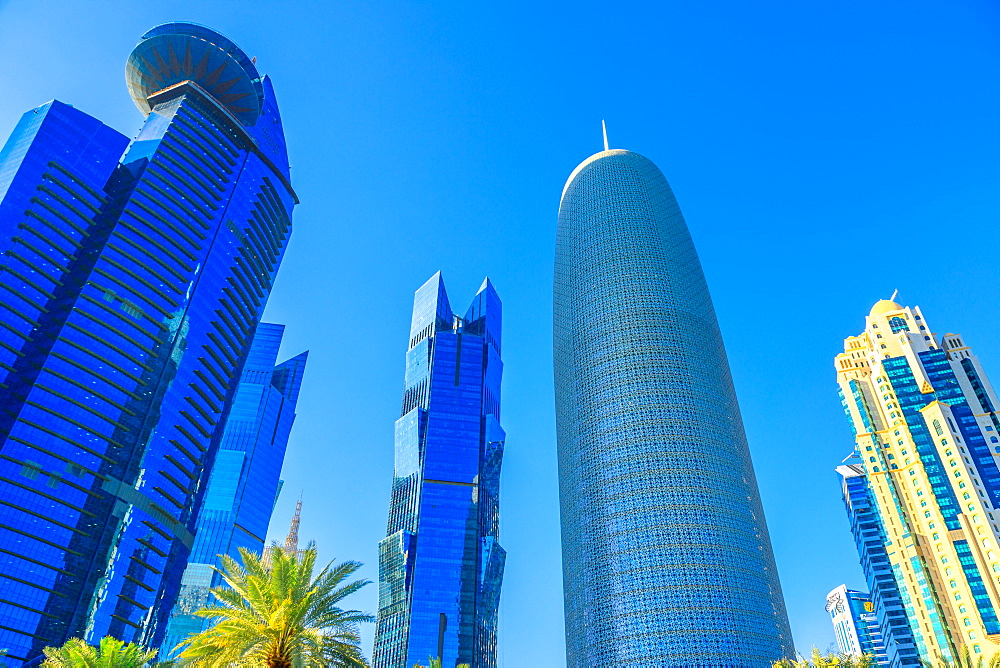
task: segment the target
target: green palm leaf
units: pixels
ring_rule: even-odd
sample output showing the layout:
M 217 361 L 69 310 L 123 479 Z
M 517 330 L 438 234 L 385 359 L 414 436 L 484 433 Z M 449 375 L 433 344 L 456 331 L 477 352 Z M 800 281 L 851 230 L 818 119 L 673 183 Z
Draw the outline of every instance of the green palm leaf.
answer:
M 364 580 L 348 580 L 363 564 L 351 561 L 328 565 L 314 576 L 317 556 L 315 545 L 311 543 L 300 553 L 288 554 L 276 544 L 271 549 L 269 563 L 254 553 L 241 549 L 242 565 L 227 555 L 221 559 L 224 586 L 212 589 L 216 602 L 194 613 L 215 622 L 208 629 L 190 637 L 176 649 L 188 645 L 180 655 L 179 665 L 195 665 L 206 668 L 258 665 L 274 668 L 360 668 L 369 666 L 360 649 L 359 623 L 374 621 L 372 616 L 356 610 L 345 610 L 340 607 L 342 601 L 371 582 Z
M 46 660 L 40 665 L 44 668 L 141 668 L 149 664 L 156 657 L 156 650 L 148 650 L 140 645 L 123 642 L 110 636 L 102 638 L 98 647 L 91 646 L 79 638 L 72 638 L 60 647 L 47 647 L 43 649 Z

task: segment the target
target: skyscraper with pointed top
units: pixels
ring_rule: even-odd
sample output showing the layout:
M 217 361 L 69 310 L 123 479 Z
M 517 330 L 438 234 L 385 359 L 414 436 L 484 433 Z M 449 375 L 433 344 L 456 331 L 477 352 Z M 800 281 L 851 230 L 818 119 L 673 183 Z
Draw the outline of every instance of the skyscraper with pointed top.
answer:
M 294 555 L 298 557 L 302 555 L 305 551 L 299 547 L 299 529 L 303 502 L 301 498 L 297 503 L 290 523 L 288 532 L 283 545 L 273 544 L 264 548 L 262 556 L 262 563 L 266 565 L 270 565 L 272 560 L 274 551 L 279 550 L 290 556 Z
M 568 667 L 577 668 L 610 665 L 681 667 L 765 667 L 792 651 L 791 636 L 748 447 L 719 327 L 695 248 L 672 191 L 659 169 L 649 159 L 627 150 L 604 150 L 586 159 L 572 172 L 563 191 L 559 209 L 554 288 L 554 357 Z
M 285 552 L 290 554 L 299 552 L 299 534 L 298 536 L 301 518 L 302 502 L 301 497 L 297 504 L 283 548 Z
M 497 611 L 506 552 L 498 544 L 499 478 L 505 435 L 500 425 L 501 345 L 501 302 L 489 279 L 485 280 L 463 318 L 452 313 L 440 271 L 415 293 L 408 348 L 401 414 L 395 425 L 395 464 L 387 536 L 379 545 L 379 606 L 373 661 L 375 668 L 410 668 L 432 657 L 441 657 L 443 666 L 469 665 L 475 668 L 496 667 Z

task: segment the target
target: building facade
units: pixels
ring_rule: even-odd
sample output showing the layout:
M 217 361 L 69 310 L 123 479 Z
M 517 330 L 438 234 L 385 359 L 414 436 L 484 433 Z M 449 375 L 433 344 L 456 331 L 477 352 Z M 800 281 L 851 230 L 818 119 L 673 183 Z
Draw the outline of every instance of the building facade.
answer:
M 401 414 L 395 425 L 395 464 L 387 536 L 379 545 L 379 606 L 373 658 L 375 668 L 410 668 L 437 656 L 445 667 L 495 668 L 497 616 L 505 553 L 498 541 L 500 469 L 506 435 L 500 426 L 501 346 L 501 301 L 487 278 L 463 318 L 452 312 L 440 272 L 415 292 Z
M 587 158 L 570 176 L 560 200 L 554 287 L 554 358 L 568 667 L 623 665 L 677 667 L 741 666 L 764 667 L 792 653 L 791 636 L 761 503 L 723 343 L 709 293 L 690 234 L 669 185 L 658 168 L 645 157 L 625 150 L 606 150 Z
M 262 323 L 257 328 L 224 428 L 220 447 L 213 466 L 197 520 L 194 545 L 182 577 L 180 593 L 171 613 L 160 655 L 164 659 L 175 656 L 174 649 L 192 634 L 204 630 L 209 622 L 193 613 L 209 603 L 209 588 L 222 585 L 222 578 L 213 568 L 221 568 L 220 555 L 227 555 L 241 562 L 240 547 L 258 554 L 263 554 L 266 535 L 279 488 L 279 477 L 295 413 L 295 409 L 308 354 L 302 353 L 280 364 L 276 363 L 284 329 L 282 325 Z
M 295 195 L 291 188 L 281 125 L 271 83 L 232 42 L 205 27 L 170 23 L 146 33 L 127 60 L 126 79 L 132 98 L 147 117 L 133 142 L 67 105 L 54 101 L 26 113 L 0 153 L 0 472 L 0 648 L 7 649 L 8 663 L 38 659 L 42 648 L 78 634 L 92 640 L 109 635 L 158 647 L 194 540 L 196 518 L 231 401 L 289 235 Z
M 1000 555 L 997 505 L 1000 501 L 1000 440 L 998 436 L 997 398 L 978 360 L 957 334 L 945 334 L 938 339 L 918 308 L 904 307 L 891 300 L 881 300 L 871 309 L 863 333 L 845 339 L 844 351 L 835 360 L 841 396 L 855 434 L 856 448 L 871 504 L 883 535 L 885 551 L 919 656 L 928 660 L 956 660 L 964 651 L 987 656 L 1000 649 Z
M 853 656 L 871 655 L 879 665 L 888 665 L 873 601 L 867 593 L 849 589 L 844 584 L 829 592 L 826 601 L 826 611 L 830 614 L 840 652 Z
M 889 560 L 880 519 L 873 506 L 863 468 L 860 464 L 847 464 L 837 468 L 842 478 L 842 492 L 853 536 L 859 553 L 861 565 L 870 590 L 870 599 L 873 605 L 885 659 L 879 657 L 880 662 L 892 668 L 921 665 L 900 591 L 896 584 L 892 566 Z

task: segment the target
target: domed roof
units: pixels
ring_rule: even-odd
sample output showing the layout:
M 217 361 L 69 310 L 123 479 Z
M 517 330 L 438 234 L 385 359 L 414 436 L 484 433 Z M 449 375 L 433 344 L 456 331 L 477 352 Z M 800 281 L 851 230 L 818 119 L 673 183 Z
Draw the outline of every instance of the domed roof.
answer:
M 562 193 L 560 203 L 565 196 L 568 189 L 579 174 L 586 168 L 593 163 L 602 159 L 623 156 L 637 156 L 643 160 L 649 160 L 643 156 L 624 149 L 610 149 L 601 151 L 592 155 L 579 164 L 570 175 L 565 184 Z
M 152 29 L 143 36 L 130 55 L 126 67 L 126 82 L 133 100 L 141 112 L 148 115 L 151 111 L 148 98 L 157 92 L 187 80 L 192 81 L 202 88 L 246 126 L 253 126 L 260 114 L 263 98 L 261 79 L 252 60 L 230 40 L 212 30 L 196 24 L 175 22 L 162 25 Z
M 894 301 L 884 299 L 878 301 L 872 308 L 870 314 L 872 316 L 894 311 L 898 311 L 903 309 L 903 307 Z

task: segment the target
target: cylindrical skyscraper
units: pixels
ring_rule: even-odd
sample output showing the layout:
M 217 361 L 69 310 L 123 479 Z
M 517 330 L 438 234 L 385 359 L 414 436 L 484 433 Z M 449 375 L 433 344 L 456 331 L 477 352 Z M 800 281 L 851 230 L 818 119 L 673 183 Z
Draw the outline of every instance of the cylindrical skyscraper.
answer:
M 556 251 L 554 298 L 554 351 L 568 666 L 572 668 L 612 665 L 675 667 L 764 667 L 791 652 L 791 637 L 771 547 L 722 338 L 697 254 L 673 193 L 659 169 L 645 157 L 625 150 L 605 150 L 586 159 L 570 176 L 561 198 Z

